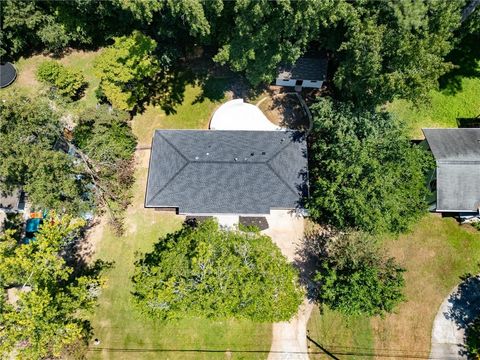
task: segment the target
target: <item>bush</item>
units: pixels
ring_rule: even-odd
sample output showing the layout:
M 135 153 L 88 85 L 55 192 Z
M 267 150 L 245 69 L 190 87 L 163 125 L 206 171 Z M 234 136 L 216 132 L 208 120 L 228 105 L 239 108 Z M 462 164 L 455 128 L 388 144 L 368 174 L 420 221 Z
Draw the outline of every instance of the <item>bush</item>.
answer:
M 319 254 L 319 266 L 315 276 L 318 287 L 318 300 L 332 309 L 348 315 L 362 315 L 373 316 L 391 312 L 404 298 L 402 291 L 404 286 L 403 269 L 396 264 L 393 258 L 387 258 L 380 251 L 376 243 L 375 239 L 363 233 L 349 233 L 326 239 L 322 247 L 322 254 Z
M 41 81 L 51 85 L 55 87 L 60 95 L 68 97 L 72 99 L 76 99 L 80 97 L 84 89 L 87 84 L 83 75 L 78 71 L 70 69 L 55 61 L 44 61 L 39 66 L 37 70 L 37 78 Z

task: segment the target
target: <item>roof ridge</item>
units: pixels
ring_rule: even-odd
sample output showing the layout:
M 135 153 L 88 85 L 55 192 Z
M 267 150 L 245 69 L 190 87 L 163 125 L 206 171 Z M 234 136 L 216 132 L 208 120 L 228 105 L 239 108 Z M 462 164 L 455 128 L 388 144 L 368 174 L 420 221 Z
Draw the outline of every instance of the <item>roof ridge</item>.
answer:
M 182 158 L 189 163 L 190 161 L 179 149 L 166 138 L 159 132 L 157 130 L 156 133 L 157 134 L 167 142 Z
M 465 165 L 469 164 L 476 165 L 480 165 L 480 158 L 477 160 L 464 160 L 446 159 L 442 159 L 436 160 L 437 164 L 441 164 L 454 165 L 458 164 L 459 165 Z
M 150 201 L 152 201 L 168 186 L 179 174 L 179 173 L 183 171 L 183 169 L 189 165 L 189 162 L 188 162 L 182 166 L 161 188 L 152 196 L 150 197 Z

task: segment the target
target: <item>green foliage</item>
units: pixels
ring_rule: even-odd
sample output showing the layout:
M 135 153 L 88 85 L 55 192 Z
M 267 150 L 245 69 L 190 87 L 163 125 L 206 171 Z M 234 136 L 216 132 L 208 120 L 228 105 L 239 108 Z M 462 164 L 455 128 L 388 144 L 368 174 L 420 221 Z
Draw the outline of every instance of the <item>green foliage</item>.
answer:
M 93 178 L 97 188 L 98 202 L 109 207 L 114 219 L 121 216 L 122 212 L 129 203 L 130 193 L 130 188 L 133 182 L 133 156 L 136 145 L 136 139 L 128 123 L 128 114 L 118 110 L 109 111 L 108 106 L 102 106 L 97 109 L 87 109 L 80 116 L 74 131 L 74 143 L 81 151 L 89 173 Z
M 17 295 L 19 300 L 2 303 L 0 318 L 0 354 L 7 357 L 14 349 L 20 358 L 39 359 L 59 357 L 66 348 L 80 341 L 86 342 L 90 330 L 89 324 L 84 318 L 86 313 L 93 310 L 99 290 L 104 282 L 100 272 L 107 265 L 98 261 L 90 267 L 76 269 L 60 256 L 66 245 L 75 239 L 83 222 L 66 217 L 62 218 L 52 217 L 44 223 L 34 242 L 27 245 L 18 245 L 9 231 L 0 237 L 0 285 L 3 291 L 10 289 L 9 293 Z
M 70 69 L 55 61 L 44 61 L 38 66 L 37 73 L 37 78 L 41 81 L 45 82 L 55 87 L 60 95 L 69 97 L 73 99 L 78 98 L 85 87 L 86 83 L 84 76 L 80 72 Z
M 54 146 L 59 139 L 63 130 L 57 114 L 52 110 L 47 102 L 41 99 L 31 99 L 14 92 L 0 101 L 0 156 L 1 160 L 0 165 L 0 189 L 9 192 L 23 187 L 28 193 L 30 201 L 36 206 L 43 208 L 55 209 L 61 212 L 65 211 L 77 214 L 89 208 L 89 201 L 86 197 L 85 183 L 82 176 L 83 170 L 66 154 L 55 150 Z
M 276 69 L 280 62 L 293 63 L 306 49 L 310 42 L 314 40 L 318 34 L 320 25 L 326 26 L 335 22 L 338 15 L 344 10 L 343 2 L 338 3 L 334 1 L 296 1 L 290 0 L 278 2 L 273 2 L 266 0 L 244 0 L 226 3 L 224 13 L 219 26 L 219 40 L 221 47 L 214 60 L 222 64 L 229 64 L 234 71 L 245 71 L 246 76 L 251 83 L 255 85 L 264 82 L 270 82 L 274 77 Z
M 392 120 L 388 113 L 360 110 L 347 103 L 336 103 L 326 99 L 320 99 L 311 109 L 315 121 L 310 139 L 310 181 L 311 189 L 308 204 L 311 215 L 317 220 L 343 229 L 351 227 L 374 233 L 389 232 L 398 233 L 407 230 L 427 209 L 426 198 L 428 194 L 425 175 L 433 166 L 433 159 L 422 147 L 411 145 L 403 124 Z
M 404 286 L 403 269 L 396 264 L 393 258 L 385 258 L 379 251 L 373 238 L 361 233 L 352 233 L 348 234 L 341 234 L 333 238 L 326 240 L 322 254 L 320 255 L 319 268 L 316 272 L 315 279 L 318 286 L 318 300 L 330 308 L 341 312 L 347 315 L 365 315 L 369 316 L 382 315 L 388 312 L 392 312 L 397 304 L 404 300 L 402 291 Z
M 367 0 L 351 2 L 347 17 L 343 19 L 345 36 L 334 45 L 339 65 L 334 81 L 342 97 L 364 105 L 372 106 L 385 103 L 399 97 L 417 102 L 426 99 L 429 91 L 438 87 L 438 78 L 452 68 L 444 59 L 452 48 L 454 32 L 459 26 L 462 2 L 422 1 L 403 0 L 392 2 L 379 2 Z M 327 28 L 323 36 L 328 37 L 331 31 Z
M 469 355 L 474 359 L 480 359 L 480 317 L 478 317 L 467 329 L 466 345 Z
M 136 270 L 133 278 L 135 299 L 143 313 L 163 319 L 175 319 L 193 317 L 219 319 L 235 317 L 248 319 L 261 322 L 268 322 L 288 320 L 295 314 L 302 300 L 303 293 L 298 283 L 298 273 L 286 260 L 269 238 L 263 235 L 221 230 L 214 221 L 207 221 L 194 228 L 186 226 L 180 230 L 163 238 L 155 245 L 154 250 L 136 262 Z
M 147 100 L 150 95 L 150 91 L 149 82 L 161 72 L 161 67 L 158 59 L 154 54 L 157 45 L 155 40 L 135 30 L 130 36 L 116 37 L 113 45 L 105 49 L 95 61 L 95 68 L 97 75 L 100 79 L 100 87 L 103 94 L 114 107 L 123 110 L 132 111 L 136 105 L 141 105 Z

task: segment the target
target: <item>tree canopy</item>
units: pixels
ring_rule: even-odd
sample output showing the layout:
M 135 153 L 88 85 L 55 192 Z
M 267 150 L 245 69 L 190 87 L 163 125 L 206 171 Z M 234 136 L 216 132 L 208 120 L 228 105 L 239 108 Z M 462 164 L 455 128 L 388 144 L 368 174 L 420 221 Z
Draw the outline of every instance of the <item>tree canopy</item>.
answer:
M 404 281 L 403 274 L 405 270 L 395 263 L 395 259 L 385 257 L 378 248 L 375 239 L 363 233 L 342 233 L 330 238 L 325 239 L 320 254 L 316 254 L 319 259 L 318 268 L 314 277 L 317 285 L 317 300 L 331 308 L 347 315 L 361 315 L 374 316 L 392 312 L 399 303 L 405 300 L 403 293 Z
M 89 267 L 79 268 L 68 262 L 61 255 L 66 246 L 75 239 L 83 222 L 67 217 L 62 218 L 51 216 L 42 226 L 34 241 L 28 244 L 18 244 L 10 230 L 0 236 L 0 286 L 3 294 L 9 292 L 9 299 L 4 294 L 0 298 L 0 355 L 8 358 L 13 350 L 20 358 L 41 359 L 64 356 L 69 348 L 86 343 L 90 328 L 85 316 L 94 307 L 98 293 L 104 281 L 100 271 L 107 265 L 97 261 Z
M 133 156 L 136 145 L 136 139 L 128 122 L 129 117 L 126 112 L 115 110 L 109 111 L 108 106 L 101 106 L 96 109 L 87 109 L 79 115 L 77 125 L 74 130 L 74 137 L 73 141 L 81 155 L 86 174 L 95 186 L 95 192 L 98 204 L 108 207 L 114 225 L 121 225 L 122 211 L 128 206 L 130 197 L 130 188 L 133 182 Z
M 141 104 L 147 100 L 150 93 L 150 89 L 149 85 L 157 76 L 161 70 L 160 62 L 154 54 L 156 47 L 156 41 L 135 30 L 131 36 L 116 37 L 113 45 L 105 49 L 95 61 L 95 66 L 96 72 L 100 80 L 100 91 L 113 106 L 118 109 L 130 111 L 134 109 L 137 104 Z
M 344 19 L 345 35 L 333 48 L 337 54 L 338 69 L 334 76 L 334 81 L 343 97 L 347 99 L 363 105 L 373 106 L 387 102 L 399 97 L 417 102 L 428 95 L 429 91 L 438 87 L 438 78 L 453 67 L 444 59 L 454 44 L 454 30 L 460 26 L 460 19 L 462 2 L 458 1 L 447 2 L 441 1 L 418 1 L 406 0 L 381 2 L 366 0 L 351 2 L 348 17 Z M 329 37 L 328 30 L 323 36 Z
M 59 120 L 59 115 L 51 109 L 47 101 L 40 99 L 31 99 L 15 92 L 0 101 L 0 159 L 0 190 L 8 192 L 22 187 L 28 193 L 30 201 L 38 207 L 70 212 L 74 214 L 87 210 L 90 205 L 82 176 L 83 170 L 65 153 L 55 150 L 55 145 L 62 135 L 63 127 Z
M 152 251 L 136 262 L 136 269 L 133 278 L 135 299 L 143 313 L 162 319 L 172 319 L 198 317 L 221 319 L 233 317 L 263 322 L 269 322 L 289 320 L 296 312 L 302 300 L 303 293 L 298 282 L 298 273 L 267 236 L 256 233 L 247 233 L 223 230 L 214 221 L 207 221 L 195 227 L 185 226 L 179 231 L 169 234 L 156 243 Z
M 309 176 L 311 189 L 308 205 L 311 215 L 316 219 L 343 229 L 351 227 L 375 233 L 389 232 L 398 233 L 406 230 L 427 209 L 426 196 L 427 198 L 426 176 L 433 167 L 433 161 L 431 155 L 421 147 L 410 144 L 404 124 L 392 119 L 387 112 L 377 112 L 358 109 L 349 103 L 338 103 L 324 98 L 319 100 L 311 109 L 314 121 L 313 130 L 310 136 L 310 172 Z

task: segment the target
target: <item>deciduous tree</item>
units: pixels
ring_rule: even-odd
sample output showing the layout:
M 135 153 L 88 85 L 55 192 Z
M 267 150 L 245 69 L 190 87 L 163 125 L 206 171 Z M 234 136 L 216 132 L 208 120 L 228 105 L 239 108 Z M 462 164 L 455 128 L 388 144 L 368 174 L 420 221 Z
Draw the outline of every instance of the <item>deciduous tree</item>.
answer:
M 322 252 L 319 256 L 319 266 L 315 276 L 317 284 L 318 301 L 332 309 L 348 315 L 361 315 L 374 316 L 392 312 L 399 303 L 405 300 L 403 293 L 404 281 L 403 274 L 405 270 L 395 263 L 395 259 L 385 257 L 379 249 L 374 239 L 362 233 L 349 233 L 337 235 L 324 241 Z
M 99 290 L 103 283 L 101 271 L 106 265 L 99 262 L 88 268 L 76 269 L 67 263 L 61 255 L 66 243 L 72 240 L 82 222 L 68 217 L 50 217 L 42 226 L 34 241 L 26 245 L 17 243 L 12 237 L 10 231 L 0 236 L 0 286 L 2 291 L 9 289 L 17 295 L 18 299 L 7 302 L 2 296 L 0 310 L 0 355 L 7 357 L 14 352 L 21 358 L 36 359 L 43 359 L 62 356 L 67 348 L 78 342 L 87 342 L 90 328 L 85 316 L 94 307 Z
M 319 100 L 311 109 L 314 120 L 313 131 L 310 137 L 310 181 L 311 189 L 308 204 L 312 216 L 316 219 L 343 229 L 351 227 L 375 233 L 390 232 L 397 233 L 407 230 L 427 209 L 426 199 L 428 192 L 426 184 L 426 176 L 433 167 L 432 157 L 422 147 L 411 144 L 404 125 L 390 117 L 388 113 L 363 110 L 347 103 L 334 102 L 325 98 Z
M 194 228 L 185 226 L 180 230 L 163 238 L 154 246 L 154 250 L 136 262 L 136 270 L 133 278 L 135 299 L 143 313 L 163 319 L 173 319 L 193 317 L 220 319 L 235 317 L 268 322 L 289 320 L 296 312 L 303 294 L 298 282 L 298 273 L 287 261 L 270 239 L 264 235 L 219 229 L 218 224 L 210 220 Z

